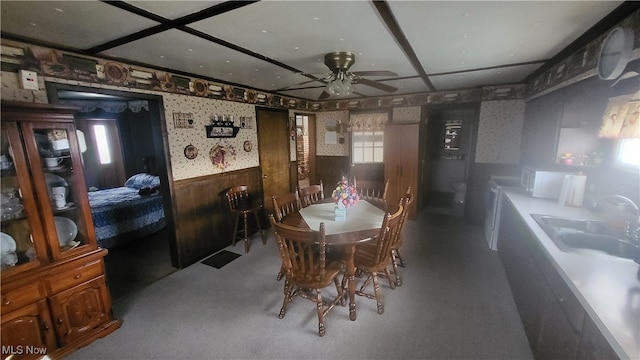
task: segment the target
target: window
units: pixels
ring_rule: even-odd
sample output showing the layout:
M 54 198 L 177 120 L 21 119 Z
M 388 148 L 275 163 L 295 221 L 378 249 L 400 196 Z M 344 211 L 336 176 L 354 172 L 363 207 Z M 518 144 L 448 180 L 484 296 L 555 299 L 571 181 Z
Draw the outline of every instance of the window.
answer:
M 637 155 L 640 154 L 640 139 L 636 138 L 629 138 L 625 139 L 619 139 L 617 146 L 616 162 L 622 166 L 631 167 L 640 167 L 640 156 Z
M 383 146 L 384 132 L 381 130 L 370 131 L 356 130 L 352 130 L 352 163 L 379 163 L 383 162 Z
M 105 125 L 94 125 L 93 128 L 96 141 L 97 145 L 98 155 L 99 153 L 100 164 L 111 164 L 111 159 L 110 148 Z

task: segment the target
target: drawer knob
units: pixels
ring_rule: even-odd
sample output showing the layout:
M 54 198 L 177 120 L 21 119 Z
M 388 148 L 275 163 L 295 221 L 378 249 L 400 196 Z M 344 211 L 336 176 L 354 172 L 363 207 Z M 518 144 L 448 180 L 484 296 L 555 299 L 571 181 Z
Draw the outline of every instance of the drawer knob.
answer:
M 80 278 L 81 276 L 81 274 L 77 274 L 74 276 L 74 280 L 75 278 L 76 280 Z
M 58 318 L 57 320 L 58 324 L 62 325 L 64 322 L 61 318 Z
M 3 301 L 3 305 L 6 306 L 10 305 L 11 304 L 11 300 L 9 298 L 5 297 L 4 297 Z

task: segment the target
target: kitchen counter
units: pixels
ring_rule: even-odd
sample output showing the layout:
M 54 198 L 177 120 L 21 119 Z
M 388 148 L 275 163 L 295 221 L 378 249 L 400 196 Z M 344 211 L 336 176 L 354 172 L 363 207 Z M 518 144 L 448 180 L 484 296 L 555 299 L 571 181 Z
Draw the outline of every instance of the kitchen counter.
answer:
M 598 251 L 577 249 L 566 252 L 560 250 L 554 242 L 532 217 L 532 213 L 579 219 L 602 219 L 602 213 L 594 212 L 584 208 L 576 208 L 559 205 L 556 200 L 533 198 L 525 195 L 516 190 L 505 189 L 505 193 L 508 199 L 515 207 L 522 218 L 539 241 L 553 265 L 617 354 L 622 359 L 640 359 L 640 281 L 637 276 L 639 265 L 632 260 L 615 257 Z

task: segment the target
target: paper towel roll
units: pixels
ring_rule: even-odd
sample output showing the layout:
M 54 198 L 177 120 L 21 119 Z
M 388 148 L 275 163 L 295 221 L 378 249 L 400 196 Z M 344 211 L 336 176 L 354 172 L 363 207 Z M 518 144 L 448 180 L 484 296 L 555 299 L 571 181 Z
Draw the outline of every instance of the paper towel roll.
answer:
M 587 175 L 566 175 L 564 180 L 559 199 L 559 204 L 567 206 L 577 207 L 581 207 L 583 205 L 584 195 L 586 188 L 586 183 Z

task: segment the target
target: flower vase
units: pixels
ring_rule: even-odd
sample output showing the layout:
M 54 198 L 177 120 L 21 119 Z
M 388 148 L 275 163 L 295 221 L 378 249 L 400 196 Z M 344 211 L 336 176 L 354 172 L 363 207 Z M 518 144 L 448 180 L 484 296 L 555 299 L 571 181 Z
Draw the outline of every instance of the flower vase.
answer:
M 338 202 L 334 207 L 334 221 L 346 221 L 347 213 L 347 209 L 343 203 L 342 202 Z

